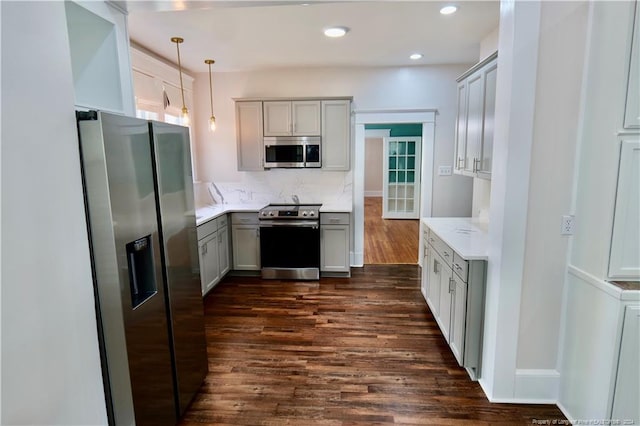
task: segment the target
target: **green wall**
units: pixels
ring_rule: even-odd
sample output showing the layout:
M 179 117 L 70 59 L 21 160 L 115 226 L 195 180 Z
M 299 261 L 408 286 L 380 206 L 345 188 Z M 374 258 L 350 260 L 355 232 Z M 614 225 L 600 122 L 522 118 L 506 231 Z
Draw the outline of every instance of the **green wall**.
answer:
M 365 124 L 365 130 L 380 129 L 391 129 L 390 136 L 392 137 L 415 136 L 422 136 L 422 123 L 403 123 L 401 124 Z

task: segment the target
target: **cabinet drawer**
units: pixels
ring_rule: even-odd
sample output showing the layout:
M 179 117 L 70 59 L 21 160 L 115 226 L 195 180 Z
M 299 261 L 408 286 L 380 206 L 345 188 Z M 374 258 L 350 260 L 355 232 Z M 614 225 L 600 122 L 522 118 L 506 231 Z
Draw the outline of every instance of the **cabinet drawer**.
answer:
M 348 225 L 350 222 L 350 213 L 320 213 L 320 223 L 324 225 L 342 225 L 340 224 Z
M 218 223 L 217 219 L 212 219 L 198 226 L 197 227 L 197 235 L 199 241 L 211 234 L 217 231 L 218 227 Z
M 242 224 L 258 224 L 258 216 L 257 212 L 242 212 L 238 213 L 232 213 L 231 221 L 233 225 Z
M 453 256 L 453 250 L 434 233 L 430 232 L 428 238 L 429 242 L 434 248 L 444 259 L 448 266 L 452 266 Z
M 466 283 L 468 275 L 468 263 L 465 259 L 461 258 L 458 254 L 454 252 L 453 257 L 453 261 L 452 268 L 455 274 Z
M 218 229 L 219 229 L 228 225 L 228 216 L 229 215 L 225 214 L 216 219 L 217 221 L 217 225 Z

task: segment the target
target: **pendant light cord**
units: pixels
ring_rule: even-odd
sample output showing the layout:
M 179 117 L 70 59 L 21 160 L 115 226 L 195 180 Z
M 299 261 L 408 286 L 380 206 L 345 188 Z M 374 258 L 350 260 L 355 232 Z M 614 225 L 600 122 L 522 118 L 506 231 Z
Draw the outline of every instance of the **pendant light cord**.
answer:
M 181 97 L 182 101 L 183 109 L 185 108 L 184 91 L 183 86 L 183 80 L 182 76 L 181 63 L 180 52 L 179 47 L 180 41 L 176 41 L 177 54 L 178 60 L 179 71 L 180 79 Z

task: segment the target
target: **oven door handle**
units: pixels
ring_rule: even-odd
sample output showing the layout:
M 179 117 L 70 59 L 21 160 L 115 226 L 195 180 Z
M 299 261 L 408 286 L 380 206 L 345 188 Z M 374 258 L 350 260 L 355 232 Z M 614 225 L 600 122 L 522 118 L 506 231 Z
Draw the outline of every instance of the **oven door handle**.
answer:
M 306 227 L 316 229 L 320 226 L 318 221 L 290 221 L 286 220 L 284 221 L 267 221 L 269 222 L 261 221 L 259 224 L 260 227 Z

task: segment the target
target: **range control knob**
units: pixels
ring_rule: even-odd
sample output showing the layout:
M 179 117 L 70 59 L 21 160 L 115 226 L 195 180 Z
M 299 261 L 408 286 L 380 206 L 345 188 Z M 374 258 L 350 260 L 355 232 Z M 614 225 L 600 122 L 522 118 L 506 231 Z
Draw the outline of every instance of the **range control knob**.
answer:
M 313 217 L 314 215 L 315 217 L 315 212 L 313 211 L 311 211 L 310 210 L 309 215 Z
M 271 211 L 267 214 L 272 217 L 276 214 L 272 211 Z
M 306 217 L 308 215 L 307 211 L 303 211 L 302 214 L 303 217 Z
M 263 211 L 262 213 L 261 211 L 261 216 L 266 216 L 267 213 Z

